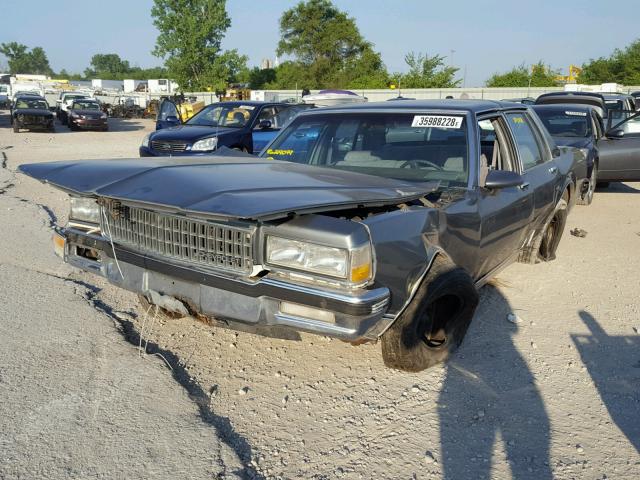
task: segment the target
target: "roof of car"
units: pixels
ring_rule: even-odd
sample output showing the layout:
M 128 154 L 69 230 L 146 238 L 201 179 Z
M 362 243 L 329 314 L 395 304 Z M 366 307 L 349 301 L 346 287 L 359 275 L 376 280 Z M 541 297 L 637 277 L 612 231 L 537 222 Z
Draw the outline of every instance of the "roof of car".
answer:
M 293 105 L 295 104 L 284 102 L 276 102 L 256 101 L 246 100 L 248 101 L 240 100 L 234 100 L 232 101 L 216 102 L 228 105 L 243 105 L 252 106 L 275 105 Z
M 313 110 L 314 113 L 345 111 L 390 110 L 448 110 L 463 111 L 478 114 L 487 111 L 491 111 L 507 109 L 518 109 L 525 110 L 528 106 L 518 103 L 488 100 L 472 99 L 445 99 L 441 100 L 409 100 L 394 102 L 372 102 L 348 105 L 338 105 L 329 107 L 325 107 Z
M 587 112 L 591 111 L 594 107 L 588 105 L 582 104 L 540 104 L 532 105 L 532 108 L 537 111 L 538 110 L 567 110 L 583 112 Z

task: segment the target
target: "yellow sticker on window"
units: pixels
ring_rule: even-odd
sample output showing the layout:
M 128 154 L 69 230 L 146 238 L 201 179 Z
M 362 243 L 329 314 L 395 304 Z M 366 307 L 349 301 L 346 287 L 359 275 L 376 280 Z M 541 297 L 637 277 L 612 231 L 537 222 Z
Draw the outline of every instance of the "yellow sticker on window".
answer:
M 512 117 L 514 123 L 519 124 L 520 124 L 524 123 L 524 119 L 521 117 Z
M 290 156 L 294 154 L 294 150 L 285 150 L 277 149 L 273 150 L 268 148 L 267 153 L 269 155 L 275 155 Z

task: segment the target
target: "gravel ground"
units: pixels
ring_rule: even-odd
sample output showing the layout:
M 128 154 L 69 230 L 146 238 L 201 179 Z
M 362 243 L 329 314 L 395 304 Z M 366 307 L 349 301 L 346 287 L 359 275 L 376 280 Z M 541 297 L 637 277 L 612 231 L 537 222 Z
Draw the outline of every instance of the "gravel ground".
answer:
M 6 168 L 0 170 L 0 284 L 0 326 L 4 347 L 0 352 L 0 478 L 232 478 L 296 478 L 573 479 L 640 479 L 640 228 L 640 184 L 618 184 L 597 193 L 592 206 L 573 209 L 555 262 L 532 266 L 514 264 L 481 291 L 481 305 L 461 350 L 449 364 L 414 375 L 384 369 L 378 345 L 354 346 L 322 337 L 302 335 L 302 341 L 283 341 L 213 328 L 193 319 L 167 320 L 146 317 L 132 294 L 114 288 L 95 277 L 69 268 L 53 256 L 49 238 L 51 222 L 64 223 L 68 207 L 65 194 L 14 172 L 19 164 L 57 160 L 137 156 L 138 143 L 153 122 L 113 120 L 110 133 L 70 132 L 58 125 L 56 134 L 11 133 L 6 116 L 0 115 L 0 162 L 6 156 Z M 585 238 L 570 236 L 568 230 L 578 227 L 588 231 Z M 518 315 L 515 323 L 507 320 L 509 312 Z M 141 339 L 147 353 L 139 352 Z

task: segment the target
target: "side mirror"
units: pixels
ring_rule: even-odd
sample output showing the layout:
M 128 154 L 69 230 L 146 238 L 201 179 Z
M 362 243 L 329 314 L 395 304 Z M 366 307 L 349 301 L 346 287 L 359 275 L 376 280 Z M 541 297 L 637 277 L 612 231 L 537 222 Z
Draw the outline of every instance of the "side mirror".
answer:
M 615 139 L 619 139 L 624 137 L 624 130 L 619 128 L 608 131 L 606 134 L 606 137 L 609 138 Z
M 260 129 L 268 129 L 272 128 L 272 122 L 269 120 L 263 120 L 259 122 L 258 127 Z
M 165 120 L 167 123 L 178 124 L 180 123 L 178 117 L 174 116 L 167 116 Z
M 552 157 L 555 158 L 559 157 L 561 154 L 561 153 L 560 149 L 556 146 L 557 147 L 554 147 L 551 153 L 552 153 Z
M 492 190 L 518 186 L 522 185 L 524 181 L 521 175 L 512 171 L 494 170 L 490 170 L 487 175 L 484 185 L 484 188 Z

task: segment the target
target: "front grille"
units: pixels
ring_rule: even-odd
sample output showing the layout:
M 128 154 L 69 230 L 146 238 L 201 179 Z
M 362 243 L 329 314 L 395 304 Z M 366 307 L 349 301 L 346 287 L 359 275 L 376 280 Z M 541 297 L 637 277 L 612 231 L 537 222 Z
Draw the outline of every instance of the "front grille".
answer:
M 173 141 L 151 141 L 151 148 L 154 150 L 164 152 L 181 152 L 185 151 L 187 147 L 187 143 L 183 142 Z
M 114 242 L 130 246 L 137 250 L 171 258 L 195 264 L 242 273 L 250 273 L 253 265 L 252 229 L 224 225 L 164 214 L 138 208 L 122 206 L 114 202 L 104 207 L 106 211 L 102 218 L 102 231 L 111 235 Z M 108 225 L 104 224 L 107 217 Z
M 47 118 L 43 116 L 33 115 L 23 115 L 23 122 L 29 124 L 46 124 L 47 122 Z

